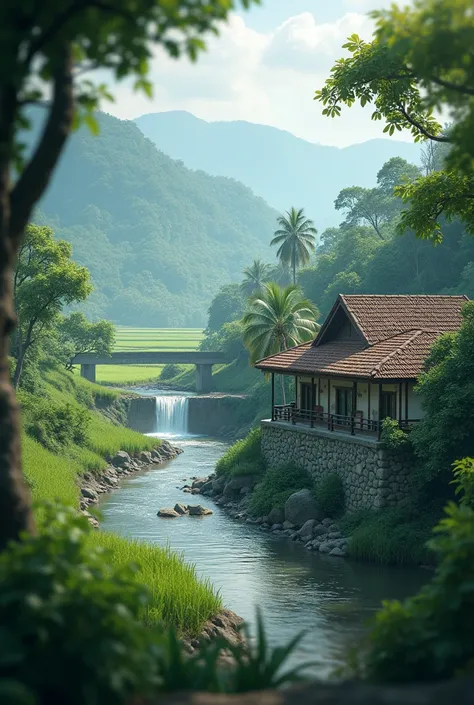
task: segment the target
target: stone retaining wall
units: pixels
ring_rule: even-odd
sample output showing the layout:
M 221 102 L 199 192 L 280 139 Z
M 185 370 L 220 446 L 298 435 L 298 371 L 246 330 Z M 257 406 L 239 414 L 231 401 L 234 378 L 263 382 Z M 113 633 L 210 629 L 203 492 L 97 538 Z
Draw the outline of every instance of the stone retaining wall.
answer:
M 307 470 L 316 483 L 326 474 L 336 472 L 342 479 L 345 491 L 346 507 L 349 511 L 364 508 L 378 508 L 400 504 L 410 495 L 410 477 L 413 470 L 411 462 L 387 452 L 380 443 L 368 438 L 346 435 L 341 432 L 333 432 L 280 422 L 262 421 L 262 453 L 268 465 L 275 466 L 292 463 Z

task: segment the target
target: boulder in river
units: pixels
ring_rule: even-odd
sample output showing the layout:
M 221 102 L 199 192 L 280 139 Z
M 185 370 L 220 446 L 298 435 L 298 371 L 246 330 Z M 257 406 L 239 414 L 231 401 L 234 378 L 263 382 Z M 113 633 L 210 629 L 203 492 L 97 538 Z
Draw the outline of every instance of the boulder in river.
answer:
M 209 515 L 213 514 L 212 510 L 206 508 L 201 505 L 188 505 L 188 511 L 190 516 L 202 516 Z
M 268 523 L 272 525 L 275 524 L 282 524 L 285 520 L 285 513 L 283 508 L 273 508 L 268 515 Z
M 139 460 L 143 463 L 150 464 L 153 462 L 151 454 L 149 451 L 141 451 L 139 455 Z
M 319 519 L 321 515 L 313 495 L 309 489 L 303 489 L 292 494 L 285 503 L 285 520 L 289 521 L 297 526 L 302 526 L 310 519 Z
M 161 517 L 162 518 L 175 518 L 181 516 L 175 509 L 169 508 L 163 508 L 158 511 L 157 516 Z
M 207 482 L 207 478 L 197 478 L 199 479 L 195 479 L 192 483 L 192 489 L 199 489 Z
M 174 507 L 174 511 L 181 515 L 183 515 L 187 513 L 188 511 L 188 506 L 181 503 L 177 503 Z

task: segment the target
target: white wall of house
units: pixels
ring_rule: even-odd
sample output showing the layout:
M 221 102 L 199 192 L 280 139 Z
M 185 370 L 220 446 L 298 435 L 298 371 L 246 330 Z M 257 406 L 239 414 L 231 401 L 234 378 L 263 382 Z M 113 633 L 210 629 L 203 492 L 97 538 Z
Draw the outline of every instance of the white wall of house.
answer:
M 357 397 L 356 410 L 362 412 L 365 419 L 378 420 L 379 410 L 379 384 L 357 381 Z M 336 387 L 353 387 L 354 379 L 331 378 L 329 386 L 329 378 L 314 376 L 316 403 L 320 403 L 326 413 L 328 409 L 328 388 L 330 388 L 330 413 L 336 413 Z M 422 418 L 424 414 L 419 396 L 414 391 L 415 384 L 410 382 L 408 386 L 408 419 L 413 420 Z M 399 397 L 400 389 L 398 383 L 388 384 L 383 383 L 382 391 L 391 391 L 396 393 L 396 413 L 398 419 L 400 408 L 400 401 Z M 405 421 L 406 406 L 405 395 L 406 397 L 405 383 L 402 383 L 401 398 L 401 418 Z M 311 384 L 312 377 L 300 376 L 298 380 L 298 400 L 301 400 L 301 383 Z M 370 408 L 369 405 L 369 385 L 370 387 Z M 318 389 L 320 383 L 321 389 Z

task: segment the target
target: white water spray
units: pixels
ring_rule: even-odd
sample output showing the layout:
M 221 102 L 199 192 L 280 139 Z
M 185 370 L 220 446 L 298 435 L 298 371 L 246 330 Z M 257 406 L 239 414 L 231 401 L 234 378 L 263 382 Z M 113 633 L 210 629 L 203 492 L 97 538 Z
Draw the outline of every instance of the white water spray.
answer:
M 172 396 L 165 395 L 156 397 L 156 403 L 155 412 L 156 424 L 155 432 L 164 435 L 174 436 L 187 434 L 188 424 L 188 398 L 185 396 Z

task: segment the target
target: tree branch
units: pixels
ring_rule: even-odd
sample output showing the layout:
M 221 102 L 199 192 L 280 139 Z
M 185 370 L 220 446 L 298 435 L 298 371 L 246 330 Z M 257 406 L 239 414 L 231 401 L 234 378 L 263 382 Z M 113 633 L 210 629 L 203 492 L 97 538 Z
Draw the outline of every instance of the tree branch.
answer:
M 404 105 L 398 105 L 399 109 L 408 122 L 418 129 L 425 137 L 433 141 L 444 143 L 451 143 L 450 139 L 446 137 L 433 135 L 426 130 L 422 125 L 409 114 L 403 106 Z
M 72 65 L 71 48 L 66 46 L 54 73 L 54 92 L 50 112 L 42 135 L 34 153 L 11 193 L 10 198 L 10 205 L 11 213 L 9 235 L 14 242 L 18 242 L 28 222 L 33 208 L 44 192 L 49 183 L 52 174 L 69 135 L 72 125 L 74 104 L 72 74 Z
M 447 81 L 437 77 L 432 77 L 429 78 L 433 83 L 454 91 L 458 92 L 465 95 L 474 96 L 474 88 L 469 88 L 469 87 Z

